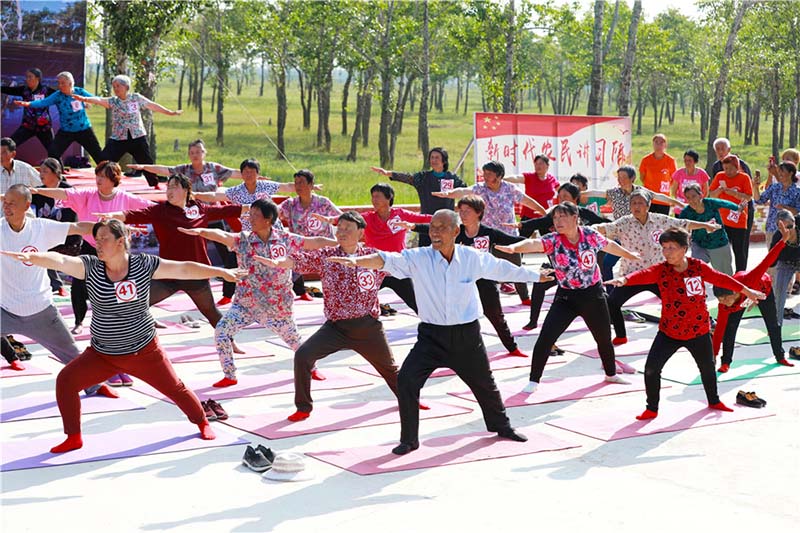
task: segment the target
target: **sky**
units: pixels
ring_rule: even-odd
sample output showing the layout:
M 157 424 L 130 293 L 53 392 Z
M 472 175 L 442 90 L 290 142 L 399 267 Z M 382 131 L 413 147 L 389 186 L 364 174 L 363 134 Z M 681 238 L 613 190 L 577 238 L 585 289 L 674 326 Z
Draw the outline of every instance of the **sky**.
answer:
M 700 11 L 695 4 L 695 0 L 642 0 L 642 9 L 645 20 L 652 21 L 656 15 L 672 8 L 679 10 L 680 12 L 693 19 L 698 19 L 700 15 Z M 593 10 L 594 0 L 578 0 L 583 10 Z M 632 8 L 633 4 L 633 0 L 623 0 Z M 606 0 L 609 4 L 613 5 L 614 0 Z M 568 0 L 563 0 L 563 3 L 569 3 Z

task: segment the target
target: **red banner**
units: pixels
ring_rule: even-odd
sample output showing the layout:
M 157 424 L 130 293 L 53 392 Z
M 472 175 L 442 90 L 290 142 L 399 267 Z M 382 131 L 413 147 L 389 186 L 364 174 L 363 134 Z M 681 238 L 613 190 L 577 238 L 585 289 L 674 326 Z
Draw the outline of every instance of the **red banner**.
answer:
M 475 113 L 475 158 L 476 180 L 482 181 L 481 166 L 488 161 L 495 160 L 504 163 L 508 175 L 534 171 L 534 158 L 541 153 L 550 159 L 550 173 L 565 183 L 574 173 L 581 173 L 589 179 L 591 188 L 602 188 L 616 183 L 616 171 L 620 166 L 631 163 L 631 122 L 629 117 Z

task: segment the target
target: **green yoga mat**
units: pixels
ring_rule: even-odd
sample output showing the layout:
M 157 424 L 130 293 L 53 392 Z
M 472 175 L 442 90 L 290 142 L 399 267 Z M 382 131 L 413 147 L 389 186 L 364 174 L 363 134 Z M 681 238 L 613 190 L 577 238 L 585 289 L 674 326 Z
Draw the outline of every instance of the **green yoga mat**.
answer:
M 745 311 L 742 319 L 758 318 L 762 317 L 759 306 L 755 306 L 750 309 Z M 711 306 L 709 309 L 709 314 L 712 318 L 717 319 L 718 315 L 718 306 Z
M 736 342 L 741 344 L 750 345 L 769 344 L 769 337 L 763 323 L 755 323 L 761 327 L 750 327 L 740 324 L 737 333 Z M 800 325 L 797 321 L 785 320 L 782 329 L 782 339 L 785 344 L 794 341 L 800 341 Z
M 749 358 L 737 357 L 738 350 L 734 354 L 734 359 L 727 373 L 717 373 L 717 381 L 722 382 L 744 380 L 749 380 L 757 378 L 781 376 L 795 374 L 800 374 L 800 361 L 789 359 L 796 367 L 788 367 L 777 364 L 774 357 L 770 355 Z M 691 366 L 685 365 L 671 365 L 672 360 L 667 363 L 662 373 L 662 379 L 686 385 L 700 385 L 702 382 L 696 367 L 691 360 Z M 716 366 L 719 367 L 719 359 Z

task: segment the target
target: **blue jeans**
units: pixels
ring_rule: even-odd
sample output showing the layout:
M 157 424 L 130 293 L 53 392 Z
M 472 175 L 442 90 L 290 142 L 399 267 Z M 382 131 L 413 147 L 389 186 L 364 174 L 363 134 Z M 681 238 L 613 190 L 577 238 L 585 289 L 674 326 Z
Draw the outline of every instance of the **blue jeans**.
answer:
M 775 300 L 778 326 L 782 326 L 783 321 L 784 309 L 787 297 L 787 292 L 795 273 L 795 268 L 782 261 L 777 261 L 773 283 L 772 291 L 775 296 Z

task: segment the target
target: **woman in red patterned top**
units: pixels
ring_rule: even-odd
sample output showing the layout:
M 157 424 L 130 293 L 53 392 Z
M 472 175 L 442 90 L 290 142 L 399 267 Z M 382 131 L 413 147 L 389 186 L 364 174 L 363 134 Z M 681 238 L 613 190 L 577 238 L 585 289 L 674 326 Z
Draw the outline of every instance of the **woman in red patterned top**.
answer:
M 605 282 L 618 287 L 625 285 L 657 284 L 662 296 L 662 309 L 658 332 L 649 351 L 645 367 L 645 382 L 647 398 L 647 409 L 635 418 L 642 420 L 652 419 L 657 416 L 660 393 L 661 371 L 666 363 L 679 348 L 684 347 L 691 353 L 700 371 L 702 381 L 710 408 L 723 411 L 733 411 L 719 400 L 712 350 L 710 331 L 710 319 L 706 303 L 705 282 L 743 294 L 754 300 L 764 299 L 764 294 L 750 289 L 728 275 L 718 272 L 702 261 L 685 257 L 689 244 L 689 233 L 679 228 L 670 228 L 661 233 L 659 240 L 666 261 L 623 277 Z

